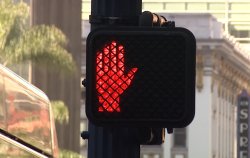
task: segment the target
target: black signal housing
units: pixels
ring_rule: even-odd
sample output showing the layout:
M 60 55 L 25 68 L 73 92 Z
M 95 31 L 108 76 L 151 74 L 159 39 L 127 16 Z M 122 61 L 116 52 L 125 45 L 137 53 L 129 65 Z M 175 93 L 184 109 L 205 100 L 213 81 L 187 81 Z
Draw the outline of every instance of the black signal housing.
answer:
M 87 39 L 86 78 L 86 114 L 89 120 L 96 125 L 107 126 L 132 126 L 155 127 L 177 128 L 186 126 L 193 120 L 195 113 L 195 69 L 196 47 L 196 41 L 194 35 L 188 30 L 184 28 L 140 27 L 105 27 L 94 30 L 89 34 Z

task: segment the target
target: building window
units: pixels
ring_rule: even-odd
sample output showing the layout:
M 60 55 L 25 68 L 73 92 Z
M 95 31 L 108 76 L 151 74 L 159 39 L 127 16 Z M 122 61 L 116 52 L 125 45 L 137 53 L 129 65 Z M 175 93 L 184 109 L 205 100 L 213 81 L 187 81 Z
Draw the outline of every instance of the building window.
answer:
M 164 9 L 168 11 L 174 10 L 175 11 L 182 11 L 186 10 L 186 8 L 185 3 L 165 3 L 165 8 Z
M 207 10 L 207 4 L 205 3 L 188 3 L 187 7 L 189 7 L 186 9 L 191 10 L 203 10 L 203 11 Z
M 250 7 L 250 4 L 248 3 L 231 3 L 230 6 L 231 10 L 237 11 L 235 10 L 240 11 L 244 10 L 243 11 L 245 10 L 246 11 L 248 11 Z
M 186 147 L 186 142 L 187 144 L 186 139 L 187 139 L 186 128 L 176 128 L 175 130 L 174 128 L 173 139 L 173 147 Z
M 160 158 L 162 157 L 158 154 L 145 154 L 140 157 L 142 158 Z
M 163 3 L 158 3 L 152 2 L 154 3 L 150 2 L 152 3 L 144 3 L 143 8 L 144 9 L 151 10 L 155 10 L 155 8 L 160 9 L 158 10 L 163 10 L 164 6 Z
M 238 30 L 232 29 L 231 31 L 231 35 L 235 36 L 233 37 L 242 38 L 246 38 L 250 36 L 250 31 L 246 30 Z
M 182 154 L 177 154 L 173 157 L 176 158 L 184 158 L 184 155 Z
M 220 11 L 225 12 L 225 6 L 224 2 L 220 3 L 209 3 L 209 10 L 216 11 Z

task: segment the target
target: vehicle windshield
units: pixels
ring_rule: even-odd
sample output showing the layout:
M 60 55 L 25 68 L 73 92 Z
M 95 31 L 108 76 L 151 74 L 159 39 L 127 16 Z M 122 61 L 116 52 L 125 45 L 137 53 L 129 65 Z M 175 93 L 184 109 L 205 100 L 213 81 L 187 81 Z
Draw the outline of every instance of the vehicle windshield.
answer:
M 51 106 L 49 101 L 46 95 L 38 89 L 33 86 L 26 81 L 22 79 L 11 71 L 1 65 L 0 66 L 0 87 L 1 91 L 0 104 L 0 127 L 2 131 L 7 133 L 35 147 L 40 149 L 44 152 L 53 155 L 54 141 L 56 134 L 54 130 L 54 123 L 53 116 L 51 113 Z

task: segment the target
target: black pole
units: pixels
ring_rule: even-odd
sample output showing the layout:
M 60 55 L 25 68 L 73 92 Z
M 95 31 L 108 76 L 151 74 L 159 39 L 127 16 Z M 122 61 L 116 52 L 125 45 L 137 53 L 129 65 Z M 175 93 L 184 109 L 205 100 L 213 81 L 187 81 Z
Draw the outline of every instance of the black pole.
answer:
M 127 128 L 105 127 L 99 127 L 89 123 L 88 153 L 88 158 L 140 158 L 140 142 L 138 138 L 137 139 L 139 129 Z M 139 16 L 141 15 L 142 5 L 142 0 L 92 0 L 91 5 L 91 14 L 90 16 L 91 30 L 103 26 L 115 25 L 118 26 L 138 26 L 139 22 Z
M 138 26 L 139 20 L 139 16 L 141 15 L 142 9 L 142 0 L 92 0 L 91 5 L 91 13 L 90 17 L 91 29 L 94 29 L 101 26 L 113 25 L 134 26 Z

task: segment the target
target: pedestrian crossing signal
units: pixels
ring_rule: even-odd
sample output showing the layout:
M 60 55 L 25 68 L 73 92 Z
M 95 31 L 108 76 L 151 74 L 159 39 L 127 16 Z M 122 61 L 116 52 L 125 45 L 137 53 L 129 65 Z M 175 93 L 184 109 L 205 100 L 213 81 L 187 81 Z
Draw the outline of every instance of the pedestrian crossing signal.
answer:
M 192 121 L 195 112 L 195 54 L 196 44 L 195 39 L 192 33 L 186 29 L 182 28 L 167 28 L 118 27 L 114 28 L 103 28 L 92 31 L 87 38 L 86 93 L 86 114 L 90 121 L 98 125 L 112 125 L 141 126 L 174 127 L 183 127 L 187 125 Z

